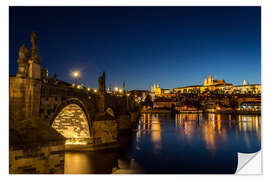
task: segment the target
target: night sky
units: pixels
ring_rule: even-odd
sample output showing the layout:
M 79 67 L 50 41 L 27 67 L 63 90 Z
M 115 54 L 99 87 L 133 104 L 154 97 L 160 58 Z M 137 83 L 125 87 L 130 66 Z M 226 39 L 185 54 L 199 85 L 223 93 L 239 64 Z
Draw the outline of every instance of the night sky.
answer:
M 10 23 L 9 34 L 10 75 L 15 75 L 17 71 L 17 61 L 19 48 L 23 43 L 31 50 L 30 33 L 36 31 L 39 37 L 38 46 L 42 67 L 48 69 L 50 78 L 56 72 L 57 78 L 72 83 L 71 73 L 74 70 L 79 70 L 81 74 L 80 82 L 88 87 L 97 88 L 98 78 L 104 70 L 106 74 L 107 86 L 121 86 L 124 80 L 128 89 L 149 89 L 153 83 L 159 83 L 162 88 L 171 88 L 183 86 L 203 84 L 203 78 L 210 72 L 219 79 L 223 79 L 229 83 L 242 84 L 243 80 L 247 80 L 252 84 L 261 83 L 261 12 L 260 7 L 10 7 L 9 12 Z

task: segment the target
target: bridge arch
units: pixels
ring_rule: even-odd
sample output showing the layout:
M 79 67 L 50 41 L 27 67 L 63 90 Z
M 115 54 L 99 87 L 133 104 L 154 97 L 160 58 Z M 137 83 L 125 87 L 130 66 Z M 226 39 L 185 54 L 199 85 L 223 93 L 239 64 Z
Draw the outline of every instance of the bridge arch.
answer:
M 243 104 L 248 103 L 252 104 L 253 103 L 260 104 L 261 102 L 261 98 L 250 98 L 246 97 L 248 98 L 238 98 L 237 102 L 238 100 L 238 106 L 240 106 L 240 108 Z
M 261 102 L 253 101 L 244 101 L 246 102 L 242 102 L 240 106 L 240 109 L 245 110 L 261 110 Z
M 62 104 L 58 106 L 53 116 L 50 121 L 50 125 L 66 138 L 66 144 L 85 144 L 89 141 L 92 136 L 92 125 L 89 112 L 84 102 L 77 98 L 72 98 L 62 102 Z

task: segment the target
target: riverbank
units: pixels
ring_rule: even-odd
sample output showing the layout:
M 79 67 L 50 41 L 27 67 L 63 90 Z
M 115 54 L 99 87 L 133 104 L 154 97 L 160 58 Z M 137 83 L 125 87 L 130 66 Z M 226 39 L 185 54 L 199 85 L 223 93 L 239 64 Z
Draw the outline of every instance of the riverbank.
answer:
M 239 115 L 237 114 L 242 115 L 261 115 L 261 111 L 251 111 L 235 110 L 207 110 L 203 112 L 207 113 L 211 113 L 222 114 L 235 114 Z
M 148 110 L 142 110 L 141 113 L 171 113 L 171 110 L 169 109 L 152 109 Z
M 190 114 L 207 113 L 224 114 L 228 114 L 251 115 L 261 115 L 261 111 L 253 111 L 235 110 L 222 110 L 209 109 L 205 110 L 175 110 L 175 113 L 183 113 Z M 169 109 L 148 109 L 150 110 L 144 110 L 140 112 L 142 113 L 171 113 L 173 112 Z

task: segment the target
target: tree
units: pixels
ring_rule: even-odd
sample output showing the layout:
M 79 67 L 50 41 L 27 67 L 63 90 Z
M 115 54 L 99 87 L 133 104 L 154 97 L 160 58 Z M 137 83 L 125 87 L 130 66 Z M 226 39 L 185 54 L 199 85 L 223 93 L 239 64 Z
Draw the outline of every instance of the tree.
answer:
M 208 89 L 210 88 L 206 88 L 204 91 L 204 93 L 209 93 L 210 90 Z
M 144 106 L 151 106 L 149 107 L 153 108 L 153 104 L 152 99 L 150 95 L 147 95 L 143 103 Z

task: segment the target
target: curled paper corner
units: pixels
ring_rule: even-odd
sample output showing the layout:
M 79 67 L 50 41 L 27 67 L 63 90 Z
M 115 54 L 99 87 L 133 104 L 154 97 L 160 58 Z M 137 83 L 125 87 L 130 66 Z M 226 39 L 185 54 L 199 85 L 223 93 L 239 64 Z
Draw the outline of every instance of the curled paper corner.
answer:
M 261 175 L 262 173 L 261 156 L 261 150 L 255 153 L 238 153 L 238 164 L 237 169 L 235 173 L 237 175 Z

